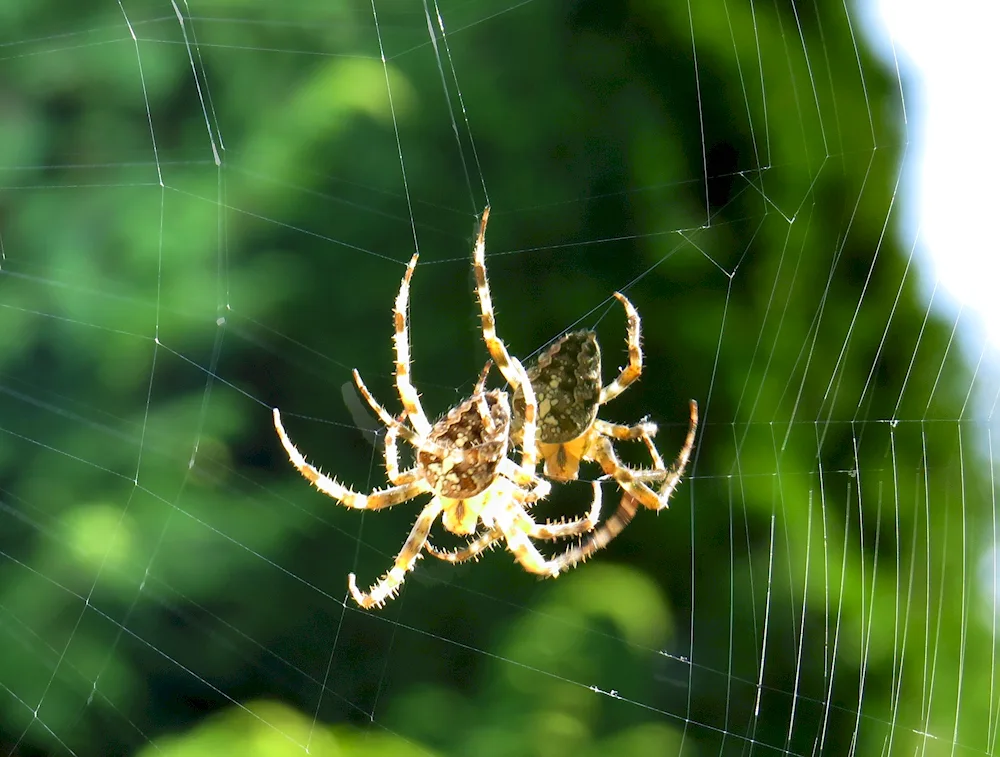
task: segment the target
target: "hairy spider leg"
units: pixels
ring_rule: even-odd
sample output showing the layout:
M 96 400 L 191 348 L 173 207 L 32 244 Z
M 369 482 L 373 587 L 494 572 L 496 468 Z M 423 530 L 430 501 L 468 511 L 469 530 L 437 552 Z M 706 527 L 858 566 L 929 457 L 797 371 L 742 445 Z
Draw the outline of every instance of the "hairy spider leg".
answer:
M 335 479 L 324 474 L 308 462 L 295 446 L 288 436 L 282 424 L 279 409 L 273 408 L 274 425 L 282 445 L 294 467 L 320 491 L 350 508 L 376 510 L 397 505 L 429 490 L 425 485 L 410 477 L 411 470 L 399 475 L 407 477 L 407 483 L 382 490 L 377 490 L 368 495 L 358 493 L 343 485 Z
M 593 531 L 599 521 L 602 501 L 600 483 L 592 482 L 594 494 L 590 510 L 586 516 L 579 519 L 567 521 L 536 523 L 526 513 L 525 516 L 531 524 L 527 531 L 529 537 L 538 539 L 555 540 L 569 538 Z M 438 559 L 453 563 L 458 563 L 477 558 L 482 552 L 495 546 L 496 542 L 505 537 L 501 527 L 495 527 L 470 542 L 463 548 L 448 551 L 439 549 L 428 541 L 425 545 L 425 550 Z
M 643 442 L 647 449 L 653 462 L 651 469 L 630 469 L 635 479 L 643 481 L 663 481 L 668 472 L 662 458 L 653 441 L 653 437 L 659 432 L 656 424 L 645 420 L 632 426 L 612 423 L 595 418 L 594 427 L 600 435 L 611 437 L 620 441 L 632 441 L 639 440 Z
M 623 294 L 615 291 L 614 295 L 625 308 L 627 320 L 626 340 L 628 350 L 629 362 L 612 383 L 602 388 L 598 404 L 603 405 L 620 395 L 624 390 L 641 376 L 643 365 L 643 358 L 641 348 L 641 335 L 640 320 L 637 310 Z
M 667 507 L 669 499 L 680 482 L 690 458 L 694 446 L 699 419 L 698 412 L 698 403 L 692 399 L 689 403 L 689 415 L 690 419 L 688 432 L 684 444 L 658 493 L 661 503 L 661 507 Z
M 518 359 L 510 355 L 505 345 L 496 332 L 494 311 L 485 267 L 485 236 L 490 210 L 488 205 L 483 211 L 473 255 L 473 267 L 481 313 L 481 322 L 484 341 L 491 356 L 508 383 L 516 390 L 520 389 L 525 401 L 524 421 L 522 435 L 522 465 L 533 473 L 537 463 L 536 437 L 537 405 L 535 394 L 525 370 Z
M 503 512 L 497 516 L 497 524 L 502 532 L 508 547 L 518 564 L 528 572 L 547 577 L 557 577 L 566 565 L 559 558 L 548 560 L 538 550 L 529 537 L 535 529 L 536 525 L 524 510 Z M 600 498 L 600 490 L 598 485 L 595 489 L 595 498 Z
M 407 313 L 410 282 L 418 260 L 419 255 L 415 252 L 408 264 L 395 301 L 393 313 L 394 319 L 394 339 L 396 382 L 398 394 L 411 423 L 418 434 L 425 437 L 429 434 L 431 425 L 423 411 L 418 394 L 410 379 L 410 351 L 408 337 L 408 324 Z
M 453 550 L 442 550 L 434 546 L 429 540 L 425 542 L 424 548 L 430 554 L 440 560 L 452 563 L 459 563 L 478 558 L 485 551 L 494 547 L 498 541 L 503 538 L 503 533 L 499 528 L 495 527 L 470 541 L 464 547 Z
M 485 365 L 480 375 L 474 388 L 472 396 L 477 398 L 477 408 L 481 419 L 483 423 L 485 432 L 489 435 L 495 434 L 496 430 L 496 426 L 490 413 L 484 396 L 486 380 L 492 367 L 492 362 L 490 359 Z
M 397 418 L 393 418 L 385 408 L 374 397 L 363 381 L 358 371 L 354 369 L 352 373 L 356 384 L 362 396 L 385 426 L 390 429 L 395 429 L 396 433 L 415 447 L 442 458 L 455 454 L 456 451 L 433 442 L 402 424 L 406 416 L 406 411 Z
M 397 438 L 399 434 L 399 430 L 402 426 L 401 421 L 400 424 L 391 426 L 387 429 L 384 443 L 385 447 L 384 459 L 387 476 L 390 482 L 395 485 L 401 485 L 418 480 L 420 476 L 418 469 L 413 468 L 401 473 L 399 469 L 398 460 Z
M 595 434 L 593 447 L 586 455 L 600 464 L 605 473 L 616 480 L 621 488 L 648 509 L 657 510 L 669 507 L 669 498 L 683 475 L 694 445 L 698 421 L 698 412 L 697 403 L 692 400 L 689 405 L 690 417 L 689 427 L 685 442 L 679 453 L 673 468 L 669 470 L 664 467 L 662 459 L 654 459 L 658 470 L 652 471 L 636 471 L 622 464 L 618 458 L 608 437 Z M 644 481 L 665 481 L 659 492 L 654 492 Z M 652 453 L 655 449 L 650 439 L 646 445 Z
M 358 589 L 355 574 L 351 572 L 348 577 L 349 590 L 356 603 L 366 609 L 380 607 L 387 601 L 396 595 L 408 572 L 414 567 L 416 560 L 420 558 L 422 550 L 434 521 L 442 511 L 444 503 L 436 496 L 421 512 L 396 558 L 392 568 L 370 588 L 368 592 L 362 592 Z
M 606 522 L 602 524 L 579 544 L 571 547 L 551 560 L 554 575 L 569 569 L 586 560 L 596 552 L 604 548 L 624 530 L 637 512 L 637 502 L 627 491 L 623 496 L 618 509 Z

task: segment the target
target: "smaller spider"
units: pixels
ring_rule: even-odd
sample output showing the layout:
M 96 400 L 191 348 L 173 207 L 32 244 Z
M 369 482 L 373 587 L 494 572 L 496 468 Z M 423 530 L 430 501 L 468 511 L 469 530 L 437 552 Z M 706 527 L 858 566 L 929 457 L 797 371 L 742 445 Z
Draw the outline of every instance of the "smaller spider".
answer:
M 527 369 L 538 404 L 537 448 L 544 461 L 544 476 L 557 481 L 577 480 L 581 461 L 594 461 L 626 492 L 647 508 L 657 510 L 667 507 L 669 499 L 685 470 L 694 443 L 698 420 L 698 405 L 693 399 L 689 404 L 689 430 L 683 446 L 672 469 L 667 468 L 653 442 L 658 429 L 655 423 L 646 421 L 630 426 L 607 422 L 597 417 L 600 407 L 618 396 L 641 375 L 640 321 L 637 311 L 623 294 L 614 293 L 625 309 L 628 323 L 627 336 L 629 363 L 611 384 L 602 387 L 601 352 L 595 333 L 590 330 L 579 330 L 564 335 L 543 352 Z M 612 440 L 638 440 L 644 443 L 653 461 L 652 468 L 639 470 L 623 465 L 615 452 Z M 514 439 L 520 439 L 523 402 L 522 394 L 514 393 Z M 662 482 L 659 492 L 653 492 L 647 483 Z
M 488 364 L 470 397 L 450 410 L 432 425 L 421 408 L 418 394 L 409 379 L 409 344 L 406 314 L 410 281 L 418 259 L 414 254 L 403 277 L 394 310 L 397 391 L 405 411 L 395 419 L 373 398 L 356 370 L 353 375 L 362 395 L 386 427 L 385 467 L 393 487 L 366 494 L 355 492 L 312 466 L 296 448 L 283 427 L 278 408 L 273 409 L 273 422 L 282 445 L 295 468 L 323 493 L 351 508 L 378 510 L 405 502 L 425 493 L 433 495 L 419 515 L 390 570 L 367 593 L 359 591 L 354 573 L 348 575 L 349 590 L 356 603 L 365 608 L 380 606 L 394 596 L 419 557 L 435 520 L 440 514 L 445 529 L 459 535 L 473 534 L 479 523 L 503 539 L 519 564 L 529 572 L 550 576 L 556 568 L 545 559 L 530 540 L 555 528 L 588 530 L 584 524 L 536 524 L 526 509 L 548 493 L 551 484 L 535 475 L 534 434 L 535 399 L 530 382 L 520 362 L 508 355 L 494 332 L 492 336 L 504 351 L 507 380 L 524 391 L 523 448 L 520 465 L 509 458 L 511 413 L 508 393 L 498 390 L 485 391 Z M 415 466 L 402 472 L 398 469 L 397 437 L 403 437 L 415 450 Z

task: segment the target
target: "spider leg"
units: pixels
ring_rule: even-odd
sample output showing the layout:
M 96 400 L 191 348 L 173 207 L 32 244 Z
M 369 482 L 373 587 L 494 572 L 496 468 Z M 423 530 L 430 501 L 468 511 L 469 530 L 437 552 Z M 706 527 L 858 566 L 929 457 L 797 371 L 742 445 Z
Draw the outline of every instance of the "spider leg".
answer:
M 407 311 L 410 282 L 419 256 L 415 253 L 408 263 L 394 306 L 394 346 L 396 357 L 396 382 L 398 394 L 411 423 L 418 434 L 425 436 L 429 434 L 431 426 L 421 406 L 418 393 L 410 381 L 410 357 L 407 320 Z
M 625 493 L 616 512 L 579 544 L 571 547 L 555 557 L 550 562 L 556 574 L 571 568 L 590 557 L 594 553 L 607 546 L 616 536 L 620 534 L 633 518 L 637 511 L 637 502 L 630 494 Z
M 376 414 L 385 426 L 390 427 L 394 425 L 397 421 L 374 397 L 363 381 L 359 372 L 357 369 L 352 369 L 352 375 L 356 385 L 363 398 Z
M 566 522 L 547 521 L 543 523 L 533 523 L 528 535 L 533 538 L 552 540 L 568 538 L 593 531 L 600 517 L 601 501 L 600 485 L 594 482 L 594 498 L 589 512 L 584 518 Z M 503 537 L 503 531 L 497 526 L 469 542 L 464 548 L 448 551 L 437 548 L 429 541 L 425 543 L 425 550 L 438 559 L 453 563 L 458 563 L 477 558 L 482 552 L 493 547 L 498 540 Z
M 368 495 L 356 492 L 321 472 L 307 461 L 290 440 L 281 422 L 279 409 L 273 408 L 273 421 L 281 443 L 294 467 L 321 492 L 350 508 L 375 510 L 393 506 L 411 499 L 420 494 L 429 491 L 424 484 L 415 480 L 384 490 L 377 490 Z M 408 476 L 409 471 L 401 475 Z
M 648 481 L 663 481 L 668 472 L 661 455 L 654 445 L 652 437 L 656 435 L 658 428 L 655 423 L 644 422 L 631 426 L 615 424 L 598 419 L 593 423 L 597 433 L 603 436 L 609 436 L 619 440 L 640 440 L 645 444 L 653 462 L 652 468 L 646 471 L 632 470 L 634 476 L 637 480 Z
M 481 394 L 485 392 L 485 386 L 488 376 L 493 364 L 492 360 L 488 360 L 481 372 L 473 391 L 473 395 Z
M 384 444 L 384 454 L 386 473 L 390 482 L 395 485 L 400 485 L 412 483 L 420 478 L 420 472 L 415 468 L 400 473 L 398 465 L 398 459 L 397 438 L 399 431 L 397 426 L 392 426 L 387 429 Z
M 600 419 L 595 419 L 594 425 L 602 435 L 609 436 L 619 440 L 635 440 L 647 437 L 651 438 L 657 435 L 658 428 L 655 423 L 644 421 L 632 426 L 611 423 Z
M 618 396 L 632 383 L 639 378 L 642 372 L 642 362 L 640 318 L 636 309 L 626 297 L 617 291 L 614 296 L 621 302 L 625 309 L 627 318 L 627 341 L 629 360 L 628 364 L 611 384 L 602 388 L 599 403 L 603 405 Z
M 596 436 L 592 449 L 588 451 L 587 457 L 599 463 L 606 474 L 614 479 L 624 491 L 649 509 L 658 510 L 667 506 L 666 501 L 660 499 L 656 493 L 642 481 L 651 479 L 650 471 L 635 471 L 621 463 L 614 450 L 612 443 L 607 437 Z M 661 480 L 658 476 L 666 476 L 665 471 L 657 471 L 655 478 Z
M 503 458 L 500 462 L 498 468 L 498 474 L 508 478 L 521 487 L 531 487 L 529 491 L 524 492 L 526 500 L 532 502 L 547 496 L 551 490 L 551 484 L 546 480 L 523 468 L 509 458 Z
M 684 473 L 694 445 L 698 423 L 698 403 L 692 399 L 689 403 L 690 420 L 689 429 L 684 444 L 674 464 L 668 473 L 659 492 L 660 501 L 666 504 L 679 482 Z
M 529 536 L 536 539 L 555 540 L 569 538 L 593 531 L 597 525 L 600 517 L 602 497 L 601 488 L 599 482 L 592 482 L 594 494 L 590 510 L 583 518 L 567 521 L 557 522 L 547 521 L 543 523 L 534 523 L 532 528 L 529 532 Z
M 518 564 L 528 572 L 548 577 L 557 577 L 560 569 L 558 565 L 546 559 L 538 550 L 528 536 L 537 525 L 518 502 L 511 501 L 510 508 L 497 516 L 497 526 L 502 532 L 508 547 Z
M 359 590 L 356 583 L 356 574 L 350 573 L 348 577 L 349 590 L 356 603 L 366 609 L 380 607 L 389 599 L 395 596 L 405 579 L 406 573 L 411 570 L 419 557 L 429 534 L 432 524 L 442 510 L 442 504 L 436 496 L 425 507 L 418 517 L 395 560 L 392 568 L 366 593 Z
M 459 563 L 478 558 L 481 553 L 493 547 L 503 534 L 499 528 L 493 528 L 468 543 L 465 547 L 448 551 L 439 549 L 428 541 L 424 545 L 425 550 L 437 559 L 453 563 Z
M 455 451 L 441 446 L 421 437 L 418 433 L 403 425 L 402 421 L 406 416 L 406 412 L 398 418 L 393 418 L 384 407 L 374 397 L 363 381 L 358 371 L 354 369 L 352 373 L 356 384 L 362 396 L 386 427 L 390 429 L 395 428 L 398 434 L 414 446 L 441 457 L 446 457 Z
M 485 430 L 486 434 L 491 435 L 495 434 L 496 430 L 496 425 L 490 413 L 484 395 L 486 381 L 493 362 L 488 360 L 480 375 L 474 388 L 472 396 L 477 398 L 477 408 Z
M 667 508 L 671 496 L 684 473 L 694 445 L 698 421 L 698 405 L 693 399 L 689 402 L 690 422 L 685 442 L 671 470 L 635 471 L 622 464 L 615 453 L 610 440 L 606 437 L 598 437 L 590 456 L 599 463 L 606 474 L 612 476 L 625 491 L 644 506 L 650 509 L 657 510 Z M 662 480 L 663 484 L 658 493 L 654 493 L 643 481 Z M 649 447 L 652 455 L 654 448 L 650 442 Z M 662 467 L 662 459 L 658 463 Z
M 505 345 L 496 332 L 494 311 L 485 267 L 485 236 L 490 210 L 488 205 L 483 211 L 473 255 L 473 268 L 477 286 L 477 293 L 480 304 L 482 330 L 485 344 L 493 360 L 509 384 L 516 390 L 520 389 L 524 397 L 525 405 L 521 444 L 522 448 L 522 465 L 533 473 L 537 463 L 536 434 L 537 401 L 529 379 L 525 370 L 518 359 L 510 355 Z

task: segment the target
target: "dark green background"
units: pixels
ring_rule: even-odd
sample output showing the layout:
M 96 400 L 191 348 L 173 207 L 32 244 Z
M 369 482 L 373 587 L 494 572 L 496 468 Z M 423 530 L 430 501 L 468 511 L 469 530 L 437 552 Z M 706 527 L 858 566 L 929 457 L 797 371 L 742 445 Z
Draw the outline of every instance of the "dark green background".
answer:
M 930 316 L 900 227 L 900 172 L 909 138 L 896 71 L 870 49 L 855 5 L 710 0 L 706 2 L 442 3 L 448 44 L 435 56 L 420 2 L 377 2 L 378 31 L 370 4 L 326 2 L 191 3 L 182 29 L 169 2 L 6 2 L 0 12 L 0 716 L 0 754 L 45 754 L 331 754 L 570 755 L 906 753 L 988 753 L 993 651 L 975 571 L 992 527 L 989 467 L 978 410 L 963 410 L 973 377 L 945 321 Z M 341 391 L 355 366 L 392 410 L 390 307 L 416 235 L 422 257 L 411 294 L 414 377 L 430 413 L 442 412 L 469 391 L 483 362 L 468 262 L 476 213 L 490 201 L 489 266 L 501 332 L 514 352 L 525 357 L 570 327 L 595 326 L 604 346 L 606 379 L 624 361 L 623 318 L 610 293 L 624 290 L 643 315 L 647 369 L 642 381 L 603 411 L 610 421 L 657 420 L 659 449 L 672 458 L 682 441 L 689 397 L 701 402 L 703 422 L 691 474 L 665 513 L 642 512 L 609 550 L 557 581 L 538 582 L 498 550 L 472 566 L 419 563 L 400 598 L 370 614 L 345 601 L 348 571 L 366 585 L 390 565 L 418 505 L 376 514 L 350 512 L 316 493 L 288 466 L 270 427 L 270 406 L 282 407 L 291 436 L 314 462 L 360 490 L 384 485 L 379 454 L 355 428 Z M 548 518 L 584 511 L 589 485 L 563 486 L 544 507 Z

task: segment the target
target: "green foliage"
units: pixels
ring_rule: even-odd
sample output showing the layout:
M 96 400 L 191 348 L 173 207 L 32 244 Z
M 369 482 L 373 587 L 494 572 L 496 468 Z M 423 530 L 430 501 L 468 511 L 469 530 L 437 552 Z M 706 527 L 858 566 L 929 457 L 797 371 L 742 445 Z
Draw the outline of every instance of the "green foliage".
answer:
M 675 634 L 668 608 L 653 581 L 637 571 L 607 563 L 594 563 L 585 570 L 575 571 L 550 584 L 530 610 L 501 631 L 492 662 L 483 673 L 486 684 L 469 700 L 434 686 L 420 685 L 396 702 L 389 719 L 440 750 L 457 754 L 503 755 L 508 754 L 531 755 L 671 754 L 677 753 L 682 725 L 677 718 L 669 725 L 638 719 L 625 702 L 646 702 L 652 692 L 649 683 L 649 658 L 659 655 Z M 604 701 L 593 694 L 601 685 L 579 682 L 614 681 L 622 690 L 604 690 L 619 707 L 604 713 Z
M 246 706 L 225 711 L 207 720 L 187 733 L 159 740 L 139 752 L 140 757 L 287 757 L 302 754 L 304 750 L 315 757 L 407 757 L 411 755 L 425 757 L 432 754 L 422 747 L 413 744 L 395 734 L 384 732 L 360 733 L 352 728 L 323 726 L 284 704 L 266 700 L 253 702 Z

